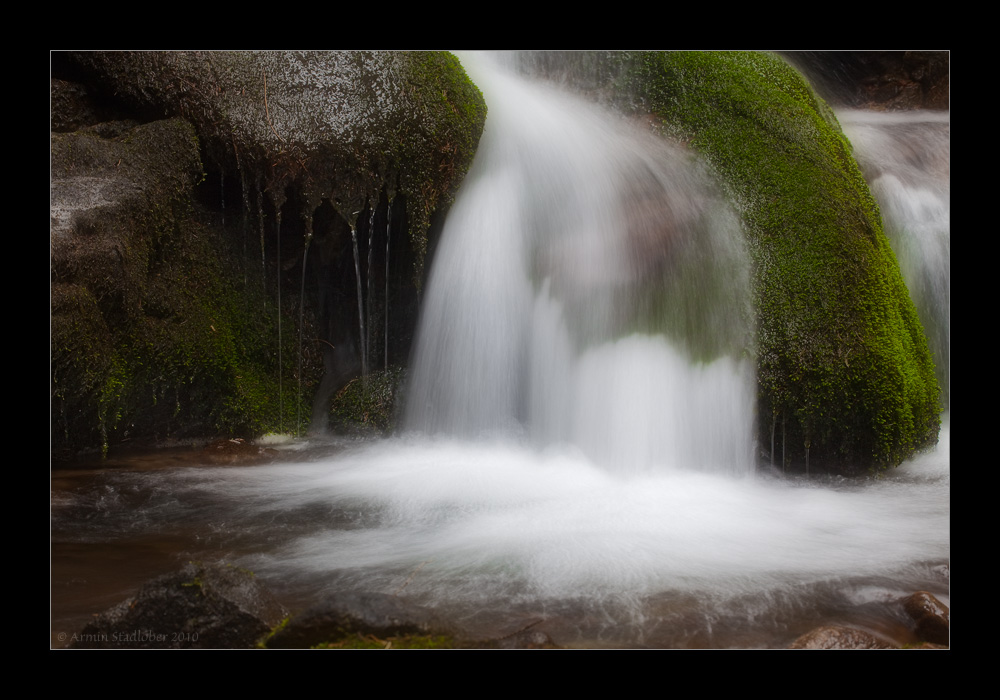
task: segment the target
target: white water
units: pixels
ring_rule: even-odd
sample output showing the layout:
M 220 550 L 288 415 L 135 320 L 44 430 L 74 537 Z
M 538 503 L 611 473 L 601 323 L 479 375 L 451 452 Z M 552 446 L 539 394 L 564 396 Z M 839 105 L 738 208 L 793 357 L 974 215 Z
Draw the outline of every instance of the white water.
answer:
M 742 474 L 752 471 L 753 375 L 744 354 L 749 348 L 747 264 L 737 220 L 712 193 L 710 181 L 692 155 L 582 100 L 492 69 L 477 57 L 465 57 L 474 79 L 484 90 L 490 112 L 476 160 L 447 221 L 428 286 L 415 354 L 406 420 L 410 429 L 466 437 L 526 434 L 537 448 L 568 443 L 608 469 L 629 473 L 673 467 Z M 670 319 L 662 329 L 647 320 L 652 316 Z

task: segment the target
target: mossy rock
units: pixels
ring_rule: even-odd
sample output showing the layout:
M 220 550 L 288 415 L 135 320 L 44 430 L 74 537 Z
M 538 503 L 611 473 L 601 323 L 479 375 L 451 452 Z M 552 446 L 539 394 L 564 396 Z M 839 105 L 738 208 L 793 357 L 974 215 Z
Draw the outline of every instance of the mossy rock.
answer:
M 352 225 L 359 210 L 401 194 L 414 253 L 409 265 L 415 297 L 422 279 L 429 223 L 449 203 L 473 157 L 486 117 L 482 96 L 453 56 L 442 52 L 77 52 L 56 56 L 85 86 L 96 108 L 86 113 L 116 119 L 52 136 L 52 412 L 54 447 L 60 453 L 107 446 L 122 439 L 220 435 L 249 437 L 265 432 L 307 427 L 312 390 L 322 370 L 318 309 L 308 290 L 275 298 L 275 282 L 262 280 L 264 227 L 279 221 L 277 238 L 297 237 L 299 249 L 284 250 L 280 264 L 305 264 L 309 236 L 294 235 L 323 201 Z M 248 232 L 225 227 L 225 206 L 213 213 L 201 202 L 206 176 L 215 193 L 242 186 L 244 209 L 250 209 L 248 194 L 257 196 L 251 218 L 260 223 L 260 251 L 247 246 Z M 81 120 L 59 118 L 53 127 L 73 129 Z M 280 227 L 284 201 L 294 200 L 293 212 Z
M 710 162 L 740 214 L 752 257 L 757 330 L 759 442 L 769 448 L 776 427 L 778 458 L 784 433 L 786 461 L 847 472 L 895 465 L 918 450 L 936 443 L 940 412 L 940 394 L 927 342 L 893 253 L 883 232 L 880 213 L 832 111 L 793 68 L 776 55 L 750 52 L 647 52 L 610 55 L 619 102 L 627 108 L 654 114 L 664 135 L 684 142 Z
M 280 416 L 277 368 L 271 348 L 262 346 L 261 338 L 275 338 L 273 314 L 265 314 L 261 289 L 246 282 L 238 260 L 191 197 L 202 172 L 197 140 L 191 125 L 177 118 L 144 125 L 118 123 L 52 136 L 52 397 L 53 447 L 58 452 L 108 447 L 117 441 L 137 437 L 257 433 L 295 424 L 297 395 L 291 380 L 283 387 L 286 416 Z M 284 376 L 294 377 L 295 340 L 289 336 Z M 310 378 L 315 381 L 316 367 L 306 366 Z
M 398 399 L 405 380 L 405 370 L 400 367 L 392 367 L 387 370 L 378 370 L 365 377 L 358 377 L 352 380 L 339 391 L 333 399 L 331 413 L 334 424 L 342 430 L 352 431 L 357 429 L 386 433 L 390 432 L 394 429 L 400 403 Z

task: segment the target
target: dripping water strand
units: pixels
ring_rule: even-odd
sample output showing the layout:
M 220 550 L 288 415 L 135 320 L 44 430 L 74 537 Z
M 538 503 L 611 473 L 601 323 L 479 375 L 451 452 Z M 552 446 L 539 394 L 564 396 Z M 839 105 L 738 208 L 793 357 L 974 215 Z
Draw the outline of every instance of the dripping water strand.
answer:
M 296 409 L 297 420 L 296 437 L 301 436 L 301 408 L 303 401 L 302 390 L 303 356 L 304 317 L 305 297 L 305 288 L 308 251 L 312 237 L 313 220 L 310 214 L 306 220 L 306 230 L 304 238 L 304 245 L 300 294 L 299 336 L 298 351 L 298 397 Z
M 278 359 L 278 390 L 279 408 L 278 431 L 283 433 L 283 390 L 282 379 L 283 369 L 282 346 L 282 319 L 281 286 L 280 274 L 281 270 L 280 230 L 281 222 L 281 216 L 280 207 L 275 201 L 276 219 L 276 232 L 277 248 L 276 252 L 277 296 Z
M 367 378 L 367 353 L 365 345 L 365 326 L 364 311 L 362 293 L 362 284 L 360 270 L 360 256 L 358 246 L 356 224 L 352 224 L 351 232 L 356 275 L 356 280 L 359 321 L 359 335 L 361 355 L 362 371 L 362 376 Z
M 243 205 L 242 237 L 243 251 L 242 261 L 241 265 L 244 271 L 244 288 L 247 289 L 249 285 L 248 273 L 249 269 L 247 242 L 249 236 L 250 216 L 251 207 L 250 209 L 249 193 L 245 173 L 238 161 L 238 167 L 240 176 L 241 190 Z M 248 299 L 250 295 L 245 295 Z
M 260 245 L 262 270 L 262 295 L 264 310 L 266 314 L 266 264 L 265 241 L 265 232 L 263 202 L 263 193 L 261 187 L 260 175 L 258 175 L 256 181 L 257 208 L 260 233 Z
M 389 267 L 391 222 L 392 198 L 389 198 L 387 212 L 386 239 L 385 268 L 385 283 L 384 306 L 384 369 L 388 371 L 388 355 L 389 333 L 388 321 L 389 309 L 389 277 L 390 271 Z
M 371 212 L 369 222 L 369 233 L 367 279 L 367 287 L 366 304 L 367 310 L 366 314 L 368 321 L 365 338 L 364 351 L 367 354 L 372 345 L 372 339 L 371 337 L 373 325 L 372 308 L 372 271 L 374 252 L 374 246 L 375 216 L 378 200 L 376 194 L 376 198 L 371 204 Z M 367 367 L 367 356 L 363 365 Z

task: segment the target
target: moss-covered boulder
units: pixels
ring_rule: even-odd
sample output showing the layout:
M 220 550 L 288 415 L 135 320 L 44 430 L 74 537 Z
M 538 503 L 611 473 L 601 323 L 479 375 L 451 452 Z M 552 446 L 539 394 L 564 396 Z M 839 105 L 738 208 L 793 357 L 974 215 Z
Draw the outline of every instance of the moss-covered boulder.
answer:
M 882 227 L 880 213 L 833 113 L 794 69 L 773 54 L 744 52 L 646 52 L 612 56 L 619 102 L 632 109 L 654 114 L 664 134 L 683 141 L 709 160 L 741 215 L 753 259 L 758 342 L 760 444 L 791 463 L 821 465 L 843 472 L 894 465 L 918 449 L 936 443 L 940 413 L 939 390 L 925 336 Z
M 110 649 L 202 649 L 253 648 L 286 613 L 271 593 L 256 581 L 253 572 L 230 565 L 205 565 L 191 561 L 178 571 L 159 576 L 144 583 L 136 594 L 98 615 L 70 640 L 69 648 Z
M 406 376 L 405 369 L 396 365 L 386 370 L 377 370 L 365 377 L 357 377 L 346 384 L 333 398 L 331 408 L 331 416 L 335 425 L 342 431 L 356 431 L 387 434 L 394 430 L 400 409 L 399 399 Z

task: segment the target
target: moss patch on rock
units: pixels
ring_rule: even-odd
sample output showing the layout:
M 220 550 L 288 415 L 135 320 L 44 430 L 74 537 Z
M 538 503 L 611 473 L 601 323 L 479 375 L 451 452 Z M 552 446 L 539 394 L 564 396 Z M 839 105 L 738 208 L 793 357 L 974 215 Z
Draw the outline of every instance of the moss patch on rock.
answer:
M 444 635 L 404 635 L 382 638 L 372 635 L 350 634 L 339 640 L 319 644 L 312 647 L 314 649 L 450 649 L 457 648 L 457 644 L 452 637 Z
M 646 52 L 615 55 L 620 101 L 630 109 L 654 113 L 664 134 L 686 143 L 709 160 L 741 215 L 753 262 L 758 349 L 759 401 L 759 438 L 762 445 L 771 445 L 772 426 L 785 435 L 787 461 L 847 471 L 895 465 L 915 451 L 936 443 L 940 411 L 939 390 L 925 336 L 882 228 L 880 213 L 832 112 L 797 72 L 776 55 L 747 52 Z
M 352 380 L 337 393 L 333 400 L 331 414 L 335 423 L 343 429 L 358 428 L 386 433 L 394 429 L 399 409 L 398 398 L 405 379 L 405 370 L 400 367 L 392 367 L 387 370 L 378 370 L 365 377 L 359 377 Z

